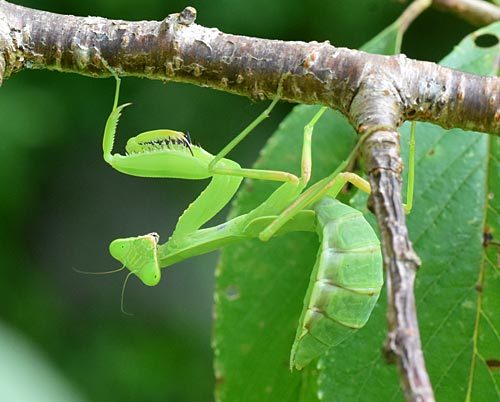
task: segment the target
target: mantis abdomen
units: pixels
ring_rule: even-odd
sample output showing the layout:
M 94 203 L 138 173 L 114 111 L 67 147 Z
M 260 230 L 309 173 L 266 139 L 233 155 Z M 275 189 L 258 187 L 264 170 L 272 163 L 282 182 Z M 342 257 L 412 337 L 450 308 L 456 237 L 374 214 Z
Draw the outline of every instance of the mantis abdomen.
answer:
M 312 272 L 290 358 L 291 368 L 301 369 L 331 347 L 338 344 L 366 323 L 379 296 L 383 281 L 382 259 L 379 241 L 374 231 L 360 212 L 330 197 L 326 197 L 315 205 L 317 220 L 317 231 L 320 241 L 320 246 L 315 265 Z

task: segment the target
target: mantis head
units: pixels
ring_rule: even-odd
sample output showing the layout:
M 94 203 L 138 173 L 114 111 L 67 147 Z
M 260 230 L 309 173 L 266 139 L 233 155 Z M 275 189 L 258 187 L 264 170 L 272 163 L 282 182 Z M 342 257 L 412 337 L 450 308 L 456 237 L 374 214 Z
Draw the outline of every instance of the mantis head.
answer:
M 129 270 L 137 276 L 145 285 L 154 286 L 159 283 L 161 276 L 158 258 L 158 253 L 157 246 L 159 238 L 158 234 L 154 233 L 141 236 L 113 240 L 109 247 L 110 254 L 119 261 Z

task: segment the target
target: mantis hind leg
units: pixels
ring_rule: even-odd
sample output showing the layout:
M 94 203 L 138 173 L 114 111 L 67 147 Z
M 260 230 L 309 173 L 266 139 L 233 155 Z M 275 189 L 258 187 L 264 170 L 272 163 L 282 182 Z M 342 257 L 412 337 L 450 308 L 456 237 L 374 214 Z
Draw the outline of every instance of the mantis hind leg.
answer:
M 341 172 L 327 177 L 319 181 L 300 196 L 291 204 L 268 226 L 259 234 L 259 238 L 263 241 L 267 241 L 276 234 L 276 232 L 300 211 L 312 205 L 326 195 L 335 198 L 346 183 L 349 182 L 365 192 L 370 193 L 371 189 L 369 183 L 364 179 L 354 173 L 346 172 Z
M 282 78 L 278 85 L 277 94 L 269 106 L 254 120 L 224 147 L 220 152 L 215 155 L 213 159 L 209 164 L 208 168 L 210 173 L 224 175 L 236 176 L 255 179 L 264 180 L 285 182 L 298 183 L 299 179 L 294 175 L 290 173 L 281 171 L 252 169 L 222 167 L 217 163 L 228 154 L 232 150 L 258 126 L 263 121 L 268 117 L 281 97 L 282 91 Z
M 263 241 L 267 241 L 287 222 L 291 219 L 301 210 L 311 205 L 327 193 L 329 188 L 337 184 L 338 192 L 346 182 L 342 183 L 341 178 L 344 177 L 341 173 L 347 167 L 349 162 L 355 157 L 360 145 L 366 137 L 365 134 L 358 142 L 355 147 L 351 152 L 348 158 L 340 164 L 334 172 L 325 178 L 316 183 L 298 197 L 282 211 L 278 217 L 265 229 L 260 233 L 259 238 Z M 335 198 L 337 194 L 332 194 Z
M 415 173 L 415 161 L 416 129 L 416 122 L 412 121 L 411 125 L 409 147 L 408 173 L 407 193 L 406 198 L 407 196 L 406 204 L 403 204 L 404 209 L 406 214 L 410 214 L 413 204 L 414 181 Z
M 323 107 L 316 113 L 308 124 L 304 127 L 301 167 L 301 175 L 299 177 L 287 172 L 252 169 L 230 169 L 215 167 L 214 172 L 218 174 L 225 174 L 265 180 L 283 181 L 285 183 L 277 189 L 266 201 L 249 214 L 249 220 L 266 215 L 277 215 L 294 199 L 299 195 L 310 180 L 312 160 L 311 155 L 311 144 L 314 127 L 318 121 L 327 109 Z
M 301 173 L 300 178 L 290 173 L 281 171 L 237 168 L 226 168 L 215 166 L 211 168 L 213 173 L 217 174 L 237 176 L 256 179 L 294 183 L 303 187 L 309 182 L 311 174 L 311 167 L 312 163 L 311 152 L 311 144 L 314 127 L 317 122 L 326 110 L 326 107 L 322 107 L 304 128 L 301 167 Z M 215 159 L 210 163 L 214 163 Z
M 269 106 L 253 121 L 245 128 L 232 140 L 218 153 L 215 155 L 214 159 L 210 162 L 209 167 L 209 171 L 213 171 L 216 166 L 218 161 L 224 157 L 242 141 L 251 132 L 263 121 L 268 118 L 271 112 L 280 99 L 282 94 L 282 90 L 283 76 L 278 84 L 277 94 Z
M 347 159 L 330 175 L 316 183 L 306 191 L 291 204 L 270 224 L 259 234 L 259 238 L 263 241 L 269 240 L 282 226 L 296 215 L 299 211 L 312 205 L 326 195 L 336 197 L 344 185 L 348 182 L 352 184 L 360 190 L 369 194 L 371 191 L 370 184 L 364 179 L 354 173 L 346 172 L 342 172 L 347 166 L 349 162 L 354 156 L 362 142 L 367 138 L 363 135 Z M 402 206 L 408 215 L 412 208 L 413 201 L 415 162 L 414 163 L 415 143 L 415 122 L 412 122 L 409 149 L 409 164 L 407 194 L 407 202 Z
M 269 106 L 252 122 L 222 149 L 209 164 L 209 171 L 214 174 L 231 175 L 264 180 L 287 182 L 305 187 L 310 178 L 311 170 L 311 139 L 314 126 L 325 111 L 326 107 L 322 108 L 305 127 L 302 153 L 301 174 L 300 178 L 288 172 L 269 170 L 247 169 L 241 168 L 237 169 L 233 168 L 231 169 L 218 166 L 218 162 L 224 157 L 233 149 L 265 119 L 268 117 L 275 106 L 280 99 L 282 94 L 283 76 L 278 85 L 277 94 Z

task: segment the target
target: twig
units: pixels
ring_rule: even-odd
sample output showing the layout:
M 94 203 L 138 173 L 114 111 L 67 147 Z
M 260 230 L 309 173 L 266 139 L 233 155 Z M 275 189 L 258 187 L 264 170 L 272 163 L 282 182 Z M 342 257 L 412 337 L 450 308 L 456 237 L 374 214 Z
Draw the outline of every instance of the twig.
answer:
M 433 6 L 438 9 L 445 11 L 450 12 L 476 26 L 480 26 L 487 25 L 500 20 L 500 7 L 486 1 L 480 0 L 433 0 Z
M 372 192 L 371 201 L 381 230 L 388 299 L 388 320 L 389 330 L 384 348 L 387 360 L 397 362 L 403 389 L 407 401 L 430 402 L 435 400 L 422 353 L 414 296 L 414 280 L 420 261 L 412 248 L 405 222 L 405 213 L 402 205 L 400 172 L 402 168 L 402 162 L 397 151 L 399 144 L 399 135 L 394 131 L 377 131 L 366 141 L 364 149 Z
M 399 136 L 396 129 L 399 115 L 399 103 L 393 87 L 375 77 L 367 77 L 361 86 L 351 106 L 351 111 L 360 132 L 371 133 L 363 145 L 363 152 L 371 186 L 370 204 L 375 213 L 381 234 L 382 248 L 387 281 L 388 309 L 387 313 L 389 330 L 385 347 L 385 351 L 389 361 L 397 361 L 403 390 L 407 401 L 417 402 L 434 402 L 433 390 L 428 376 L 422 351 L 413 290 L 416 271 L 420 265 L 420 261 L 413 249 L 407 230 L 401 194 L 401 174 L 403 166 L 399 151 Z
M 412 24 L 414 20 L 424 12 L 427 8 L 431 6 L 433 0 L 414 0 L 405 10 L 402 14 L 398 19 L 400 22 L 400 28 L 404 33 L 408 27 Z

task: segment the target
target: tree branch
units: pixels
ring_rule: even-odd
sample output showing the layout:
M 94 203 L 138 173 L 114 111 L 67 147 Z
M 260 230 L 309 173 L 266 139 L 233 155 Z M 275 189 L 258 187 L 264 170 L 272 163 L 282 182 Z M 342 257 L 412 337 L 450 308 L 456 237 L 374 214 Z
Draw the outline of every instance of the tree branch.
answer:
M 463 19 L 476 26 L 481 26 L 490 24 L 496 21 L 500 20 L 500 7 L 486 1 L 480 0 L 433 0 L 433 6 L 440 10 L 449 12 Z
M 483 77 L 442 67 L 433 63 L 411 60 L 403 55 L 388 57 L 332 46 L 327 42 L 321 43 L 288 42 L 231 35 L 195 24 L 196 11 L 190 6 L 179 14 L 168 15 L 163 21 L 132 22 L 92 17 L 64 16 L 18 6 L 0 0 L 0 78 L 4 79 L 23 69 L 42 68 L 75 73 L 97 77 L 109 77 L 109 65 L 119 74 L 192 83 L 259 99 L 274 98 L 279 81 L 283 80 L 283 98 L 293 102 L 327 105 L 345 114 L 359 133 L 372 133 L 363 148 L 367 163 L 367 169 L 373 190 L 371 198 L 381 231 L 384 258 L 388 275 L 389 309 L 389 334 L 387 345 L 389 353 L 397 358 L 407 401 L 435 401 L 421 351 L 413 290 L 414 275 L 420 263 L 409 241 L 401 200 L 401 164 L 397 127 L 406 119 L 429 121 L 447 128 L 458 127 L 500 135 L 500 79 L 496 77 Z
M 351 119 L 350 105 L 361 84 L 370 76 L 390 83 L 400 108 L 399 124 L 406 118 L 429 121 L 447 128 L 458 127 L 500 135 L 500 78 L 479 76 L 441 67 L 433 63 L 411 60 L 402 55 L 392 57 L 368 54 L 360 51 L 334 47 L 327 43 L 285 42 L 225 34 L 214 28 L 206 28 L 194 23 L 196 11 L 189 7 L 179 14 L 171 14 L 161 22 L 153 21 L 130 22 L 93 17 L 66 16 L 17 6 L 0 0 L 0 47 L 6 63 L 4 78 L 24 68 L 40 68 L 79 73 L 96 77 L 108 77 L 110 73 L 103 60 L 120 74 L 192 83 L 259 99 L 275 97 L 278 82 L 284 75 L 283 98 L 289 101 L 311 104 L 324 104 L 340 111 Z
M 420 339 L 413 288 L 416 272 L 420 265 L 420 260 L 412 248 L 405 222 L 405 213 L 402 206 L 401 187 L 401 177 L 402 163 L 399 153 L 399 134 L 395 131 L 376 131 L 366 142 L 364 150 L 372 190 L 371 201 L 378 223 L 381 228 L 384 262 L 387 271 L 386 280 L 388 296 L 388 320 L 389 330 L 384 347 L 388 361 L 397 361 L 399 369 L 402 374 L 401 379 L 407 401 L 434 401 L 432 387 L 425 366 Z

